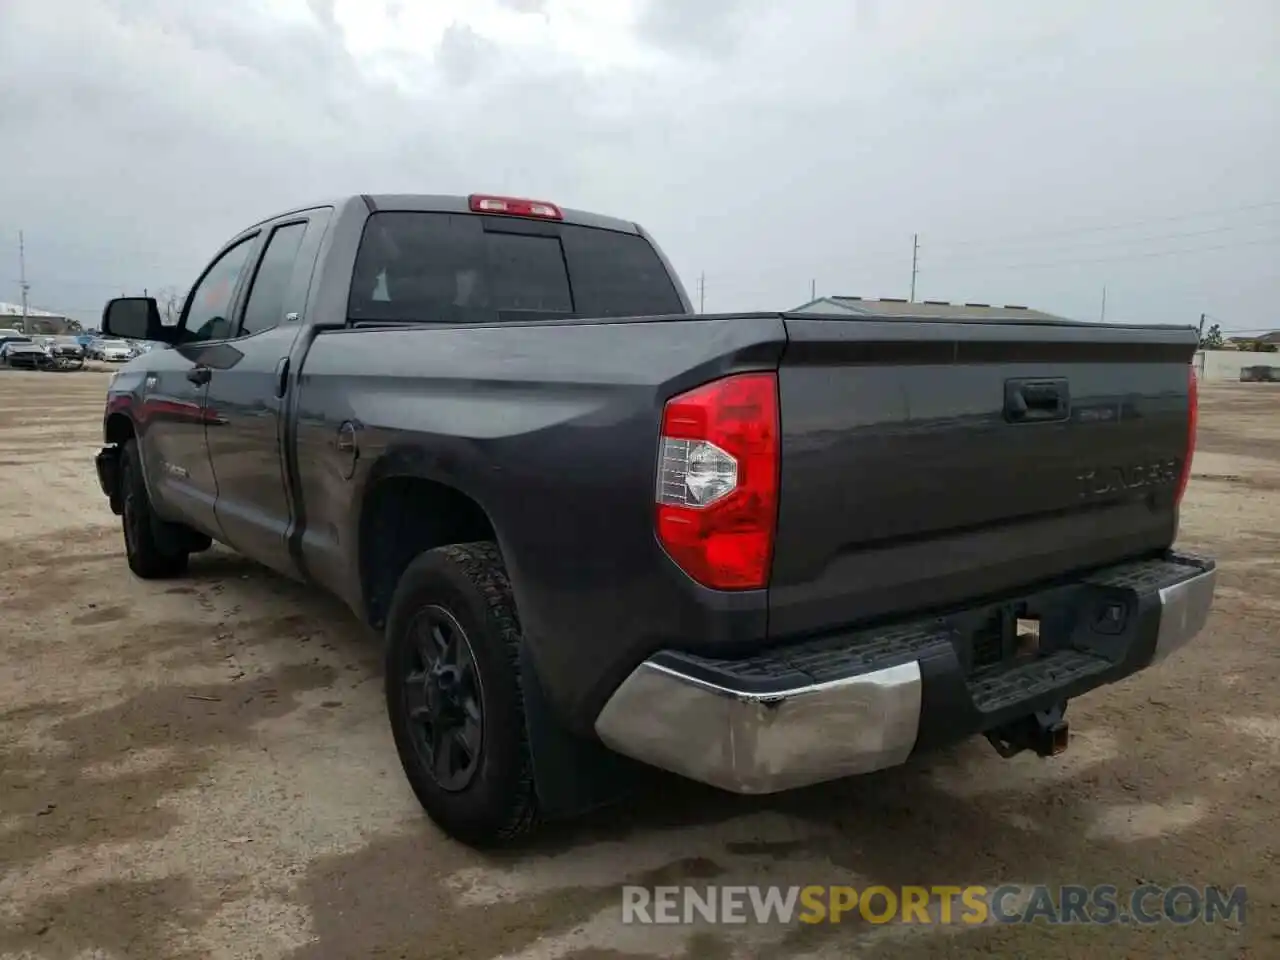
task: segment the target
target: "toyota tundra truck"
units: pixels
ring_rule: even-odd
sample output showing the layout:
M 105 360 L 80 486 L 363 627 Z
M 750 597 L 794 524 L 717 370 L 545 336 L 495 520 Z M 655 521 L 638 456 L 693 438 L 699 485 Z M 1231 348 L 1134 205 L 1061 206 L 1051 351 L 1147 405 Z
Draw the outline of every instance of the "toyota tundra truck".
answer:
M 284 213 L 249 227 L 225 244 L 195 281 L 176 325 L 163 325 L 153 298 L 115 298 L 103 310 L 102 335 L 163 344 L 123 365 L 109 385 L 97 473 L 137 577 L 173 578 L 215 540 L 283 575 L 333 593 L 385 638 L 385 697 L 392 735 L 409 784 L 430 817 L 450 835 L 477 846 L 501 842 L 610 798 L 633 773 L 657 768 L 738 793 L 763 794 L 892 767 L 935 747 L 982 734 L 1002 753 L 1056 754 L 1068 746 L 1067 702 L 1164 660 L 1201 632 L 1214 598 L 1215 561 L 1173 548 L 1196 437 L 1195 328 L 988 317 L 842 316 L 774 312 L 698 315 L 663 254 L 638 224 L 508 196 L 362 195 Z

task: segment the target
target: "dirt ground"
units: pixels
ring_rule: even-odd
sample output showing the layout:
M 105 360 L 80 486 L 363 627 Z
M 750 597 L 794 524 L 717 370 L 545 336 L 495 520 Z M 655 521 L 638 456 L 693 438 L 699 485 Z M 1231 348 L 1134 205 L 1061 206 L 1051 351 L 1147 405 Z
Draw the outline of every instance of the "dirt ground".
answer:
M 194 559 L 190 577 L 166 584 L 140 582 L 127 572 L 119 529 L 96 485 L 91 459 L 98 443 L 106 375 L 0 374 L 0 958 L 207 958 L 330 960 L 381 958 L 722 958 L 1127 957 L 1259 958 L 1280 956 L 1280 789 L 1280 656 L 1280 388 L 1262 384 L 1204 387 L 1199 453 L 1183 519 L 1182 546 L 1216 553 L 1223 565 L 1215 614 L 1201 639 L 1168 664 L 1072 704 L 1073 747 L 1061 758 L 1000 760 L 982 739 L 886 773 L 765 799 L 737 798 L 670 780 L 625 806 L 549 831 L 527 850 L 485 857 L 446 840 L 422 815 L 401 775 L 382 709 L 378 642 L 337 603 L 218 549 Z M 1247 885 L 1247 922 L 1154 927 L 936 926 L 640 927 L 620 923 L 620 884 L 694 883 L 867 884 L 1068 883 Z

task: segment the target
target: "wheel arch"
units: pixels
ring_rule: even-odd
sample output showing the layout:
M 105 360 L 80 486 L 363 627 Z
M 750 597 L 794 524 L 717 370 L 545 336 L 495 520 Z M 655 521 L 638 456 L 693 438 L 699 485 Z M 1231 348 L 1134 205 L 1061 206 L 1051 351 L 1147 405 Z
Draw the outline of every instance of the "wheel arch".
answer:
M 137 437 L 136 426 L 128 414 L 118 411 L 108 413 L 104 421 L 103 432 L 104 443 L 115 451 L 112 457 L 115 478 L 114 487 L 108 494 L 111 510 L 117 517 L 123 514 L 123 491 L 120 486 L 121 466 L 124 446 L 128 441 Z M 144 469 L 144 483 L 146 478 Z
M 118 411 L 114 411 L 108 414 L 104 422 L 104 439 L 107 444 L 122 446 L 129 440 L 137 437 L 137 429 L 132 419 L 128 414 Z
M 491 516 L 478 499 L 456 486 L 419 472 L 383 469 L 374 471 L 361 496 L 358 524 L 357 546 L 359 586 L 362 615 L 369 625 L 379 629 L 384 623 L 392 595 L 401 575 L 415 557 L 427 550 L 451 544 L 493 540 L 501 551 L 500 538 Z

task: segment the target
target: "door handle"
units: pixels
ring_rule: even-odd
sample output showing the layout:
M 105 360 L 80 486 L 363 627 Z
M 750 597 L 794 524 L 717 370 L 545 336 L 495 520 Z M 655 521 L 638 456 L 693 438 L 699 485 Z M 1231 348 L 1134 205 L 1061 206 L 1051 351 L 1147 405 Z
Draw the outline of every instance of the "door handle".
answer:
M 192 383 L 198 386 L 202 386 L 210 382 L 212 372 L 210 368 L 201 366 L 197 366 L 189 370 L 186 374 L 187 379 Z
M 275 369 L 276 377 L 276 384 L 275 389 L 277 398 L 283 398 L 287 390 L 290 363 L 288 357 L 283 357 L 278 362 Z
M 1052 422 L 1066 420 L 1070 413 L 1070 393 L 1067 379 L 1046 379 L 1042 380 L 1018 379 L 1006 381 L 1004 412 L 1006 420 L 1010 422 Z

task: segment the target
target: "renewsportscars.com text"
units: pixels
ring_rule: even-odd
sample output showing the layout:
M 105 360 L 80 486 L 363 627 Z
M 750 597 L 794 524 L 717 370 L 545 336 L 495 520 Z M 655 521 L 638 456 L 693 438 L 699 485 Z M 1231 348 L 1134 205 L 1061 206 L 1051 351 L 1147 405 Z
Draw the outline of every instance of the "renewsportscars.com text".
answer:
M 1166 887 L 1146 884 L 1123 893 L 1117 885 L 1012 885 L 949 885 L 859 888 L 839 885 L 777 886 L 623 887 L 622 922 L 637 924 L 772 924 L 848 922 L 976 925 L 996 923 L 1107 924 L 1210 923 L 1225 921 L 1244 924 L 1247 898 L 1244 886 L 1227 890 L 1214 886 L 1177 885 Z

